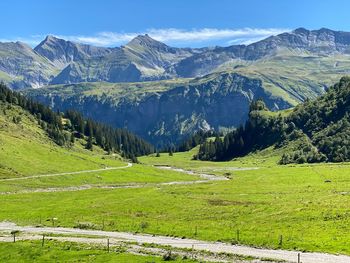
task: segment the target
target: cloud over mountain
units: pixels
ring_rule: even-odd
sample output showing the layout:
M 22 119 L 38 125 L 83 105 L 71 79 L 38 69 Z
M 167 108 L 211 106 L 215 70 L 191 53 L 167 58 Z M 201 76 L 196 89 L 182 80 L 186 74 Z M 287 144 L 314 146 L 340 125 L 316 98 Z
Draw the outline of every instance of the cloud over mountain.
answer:
M 154 39 L 168 44 L 181 46 L 206 45 L 214 42 L 223 45 L 229 45 L 233 43 L 237 44 L 254 42 L 258 39 L 262 39 L 272 35 L 276 35 L 291 30 L 280 28 L 247 28 L 229 29 L 207 28 L 195 29 L 187 30 L 175 28 L 170 28 L 158 29 L 152 28 L 141 32 L 101 32 L 91 35 L 69 35 L 51 34 L 63 39 L 92 45 L 108 47 L 121 45 L 127 43 L 138 35 L 143 34 L 148 34 Z M 27 38 L 17 38 L 12 40 L 16 41 L 19 40 L 27 43 L 31 45 L 38 44 L 43 37 L 35 35 Z

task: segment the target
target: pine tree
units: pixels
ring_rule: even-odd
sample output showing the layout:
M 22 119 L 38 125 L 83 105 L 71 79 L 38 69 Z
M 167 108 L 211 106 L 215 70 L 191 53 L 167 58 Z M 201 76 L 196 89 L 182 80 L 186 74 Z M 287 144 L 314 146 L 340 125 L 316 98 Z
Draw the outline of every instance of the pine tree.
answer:
M 93 149 L 93 141 L 92 136 L 89 136 L 88 139 L 86 146 L 86 149 L 88 149 L 92 151 Z

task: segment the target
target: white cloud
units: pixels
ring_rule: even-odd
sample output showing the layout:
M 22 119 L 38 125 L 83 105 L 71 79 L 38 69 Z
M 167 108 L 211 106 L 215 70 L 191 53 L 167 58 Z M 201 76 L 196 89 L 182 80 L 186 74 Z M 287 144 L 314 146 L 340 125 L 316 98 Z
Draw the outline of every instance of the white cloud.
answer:
M 223 29 L 209 28 L 186 30 L 171 28 L 165 29 L 149 29 L 143 32 L 129 32 L 125 33 L 107 32 L 101 32 L 91 36 L 85 35 L 78 35 L 74 36 L 70 35 L 56 35 L 56 36 L 67 40 L 99 46 L 118 46 L 126 43 L 138 35 L 143 34 L 147 34 L 157 40 L 171 45 L 171 44 L 184 46 L 185 45 L 189 46 L 203 44 L 203 46 L 209 43 L 221 43 L 221 45 L 246 44 L 265 38 L 269 36 L 278 34 L 283 32 L 290 31 L 289 29 L 277 28 L 269 28 L 265 29 L 255 28 L 229 29 Z M 39 43 L 44 37 L 36 35 L 26 39 L 21 38 L 15 39 L 26 42 L 31 45 Z
M 129 41 L 138 35 L 143 33 L 123 33 L 105 32 L 101 32 L 93 36 L 62 36 L 58 35 L 57 37 L 81 43 L 89 44 L 99 46 L 114 46 L 119 45 L 125 43 Z

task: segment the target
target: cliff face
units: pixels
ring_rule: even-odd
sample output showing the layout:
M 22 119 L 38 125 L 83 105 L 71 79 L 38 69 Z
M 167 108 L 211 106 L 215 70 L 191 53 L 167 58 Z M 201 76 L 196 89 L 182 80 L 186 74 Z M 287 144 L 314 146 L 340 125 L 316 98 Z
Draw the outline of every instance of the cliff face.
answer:
M 51 104 L 54 108 L 62 110 L 74 108 L 80 111 L 86 116 L 111 124 L 117 127 L 125 127 L 153 143 L 161 145 L 171 142 L 177 142 L 197 130 L 217 129 L 227 127 L 237 127 L 246 120 L 250 102 L 255 99 L 260 98 L 264 99 L 270 108 L 286 108 L 291 105 L 280 99 L 271 98 L 265 91 L 260 80 L 252 79 L 233 73 L 217 74 L 205 80 L 198 80 L 191 82 L 187 85 L 181 85 L 164 92 L 147 95 L 139 100 L 129 100 L 121 97 L 117 104 L 112 100 L 103 100 L 96 96 L 75 95 L 61 96 L 36 94 L 35 98 L 47 104 Z

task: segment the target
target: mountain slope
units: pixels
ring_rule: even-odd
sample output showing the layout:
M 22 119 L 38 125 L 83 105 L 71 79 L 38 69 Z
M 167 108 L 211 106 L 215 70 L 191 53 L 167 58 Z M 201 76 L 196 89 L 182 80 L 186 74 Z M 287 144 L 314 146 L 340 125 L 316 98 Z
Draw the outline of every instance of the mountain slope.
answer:
M 198 159 L 209 160 L 225 160 L 245 155 L 251 152 L 273 146 L 277 148 L 284 147 L 290 145 L 281 158 L 280 163 L 285 164 L 290 163 L 319 162 L 326 161 L 335 162 L 350 161 L 350 124 L 349 120 L 350 108 L 350 77 L 343 77 L 339 82 L 332 87 L 322 96 L 312 101 L 308 101 L 299 105 L 289 112 L 269 112 L 265 105 L 262 101 L 258 101 L 252 104 L 250 109 L 249 118 L 245 125 L 225 136 L 224 139 L 217 138 L 214 142 L 206 142 L 200 148 L 198 155 Z
M 176 71 L 180 77 L 193 77 L 199 74 L 205 75 L 211 72 L 221 65 L 229 62 L 242 63 L 242 61 L 253 62 L 265 58 L 265 59 L 276 55 L 286 50 L 293 51 L 296 56 L 298 53 L 303 56 L 307 54 L 315 56 L 328 56 L 338 54 L 350 55 L 350 32 L 334 31 L 329 29 L 323 28 L 319 30 L 308 30 L 300 27 L 296 30 L 269 37 L 265 39 L 249 45 L 236 45 L 228 47 L 218 47 L 212 50 L 205 51 L 199 54 L 196 54 L 179 62 L 175 67 Z
M 0 178 L 8 178 L 33 175 L 63 172 L 68 172 L 93 169 L 100 169 L 109 166 L 120 166 L 125 164 L 119 160 L 113 160 L 106 155 L 102 158 L 104 151 L 96 146 L 93 152 L 84 148 L 86 141 L 77 139 L 72 147 L 62 147 L 56 144 L 47 134 L 38 123 L 36 117 L 15 104 L 10 104 L 0 100 L 0 173 Z
M 40 78 L 46 77 L 39 85 L 46 82 L 53 84 L 75 84 L 67 86 L 56 86 L 26 93 L 55 108 L 66 109 L 72 107 L 96 119 L 117 127 L 127 127 L 145 138 L 161 144 L 179 141 L 194 131 L 205 129 L 223 129 L 237 127 L 247 119 L 249 104 L 252 99 L 261 96 L 272 110 L 281 109 L 299 104 L 308 98 L 313 99 L 323 94 L 325 90 L 342 76 L 350 73 L 349 33 L 324 29 L 311 31 L 301 28 L 293 31 L 274 36 L 249 45 L 237 45 L 226 47 L 195 49 L 172 48 L 146 35 L 137 36 L 126 45 L 119 48 L 97 48 L 49 37 L 35 49 L 42 55 L 33 50 L 37 60 L 45 61 L 58 74 L 43 73 Z M 225 79 L 229 75 L 248 83 L 246 88 L 238 89 L 238 82 Z M 208 89 L 208 98 L 202 87 L 213 78 L 217 79 L 217 83 L 211 82 Z M 12 80 L 13 76 L 0 72 L 0 78 Z M 208 112 L 224 115 L 213 120 Z M 187 77 L 186 81 L 176 78 L 179 76 Z M 229 86 L 225 92 L 221 92 L 224 88 L 220 85 Z M 173 79 L 170 81 L 157 81 L 163 79 Z M 219 88 L 212 89 L 210 85 L 217 86 Z M 225 103 L 218 107 L 217 103 Z M 124 84 L 109 84 L 105 82 Z
M 1 160 L 0 167 L 0 175 L 9 176 L 44 173 L 63 171 L 98 169 L 112 163 L 118 164 L 118 162 L 110 162 L 107 153 L 119 153 L 124 157 L 136 160 L 135 156 L 142 155 L 153 152 L 153 148 L 146 142 L 125 130 L 116 129 L 85 119 L 78 112 L 70 111 L 63 115 L 54 112 L 42 104 L 29 100 L 17 92 L 13 92 L 1 83 L 0 88 L 0 156 Z M 74 163 L 74 167 L 70 166 Z
M 273 97 L 263 89 L 261 81 L 244 77 L 235 73 L 226 73 L 224 74 L 214 74 L 187 82 L 176 81 L 148 82 L 141 87 L 139 83 L 129 84 L 109 85 L 103 84 L 99 86 L 87 84 L 81 84 L 52 87 L 34 91 L 28 90 L 26 94 L 44 103 L 52 106 L 56 109 L 65 110 L 71 108 L 78 110 L 86 116 L 108 123 L 116 127 L 125 127 L 153 143 L 164 144 L 178 141 L 198 130 L 229 128 L 234 127 L 245 121 L 249 105 L 252 100 L 259 98 L 263 98 L 271 109 L 291 107 L 289 103 L 278 98 Z
M 51 62 L 38 54 L 26 44 L 19 42 L 14 43 L 10 42 L 8 43 L 0 43 L 0 77 L 4 82 L 9 84 L 16 89 L 24 88 L 29 86 L 38 87 L 48 83 L 53 75 L 57 74 L 57 70 Z
M 174 77 L 174 74 L 166 71 L 170 66 L 185 58 L 201 51 L 193 49 L 189 49 L 173 48 L 153 39 L 147 35 L 139 35 L 124 46 L 120 48 L 109 49 L 103 56 L 84 56 L 82 59 L 76 60 L 65 68 L 61 73 L 52 80 L 52 84 L 102 81 L 113 82 L 132 82 L 146 80 L 164 79 Z
M 57 38 L 53 36 L 48 36 L 38 45 L 34 49 L 37 53 L 51 61 L 57 68 L 62 69 L 67 66 L 70 62 L 83 60 L 92 57 L 98 57 L 103 56 L 111 52 L 113 50 L 109 48 L 98 47 L 76 43 Z

